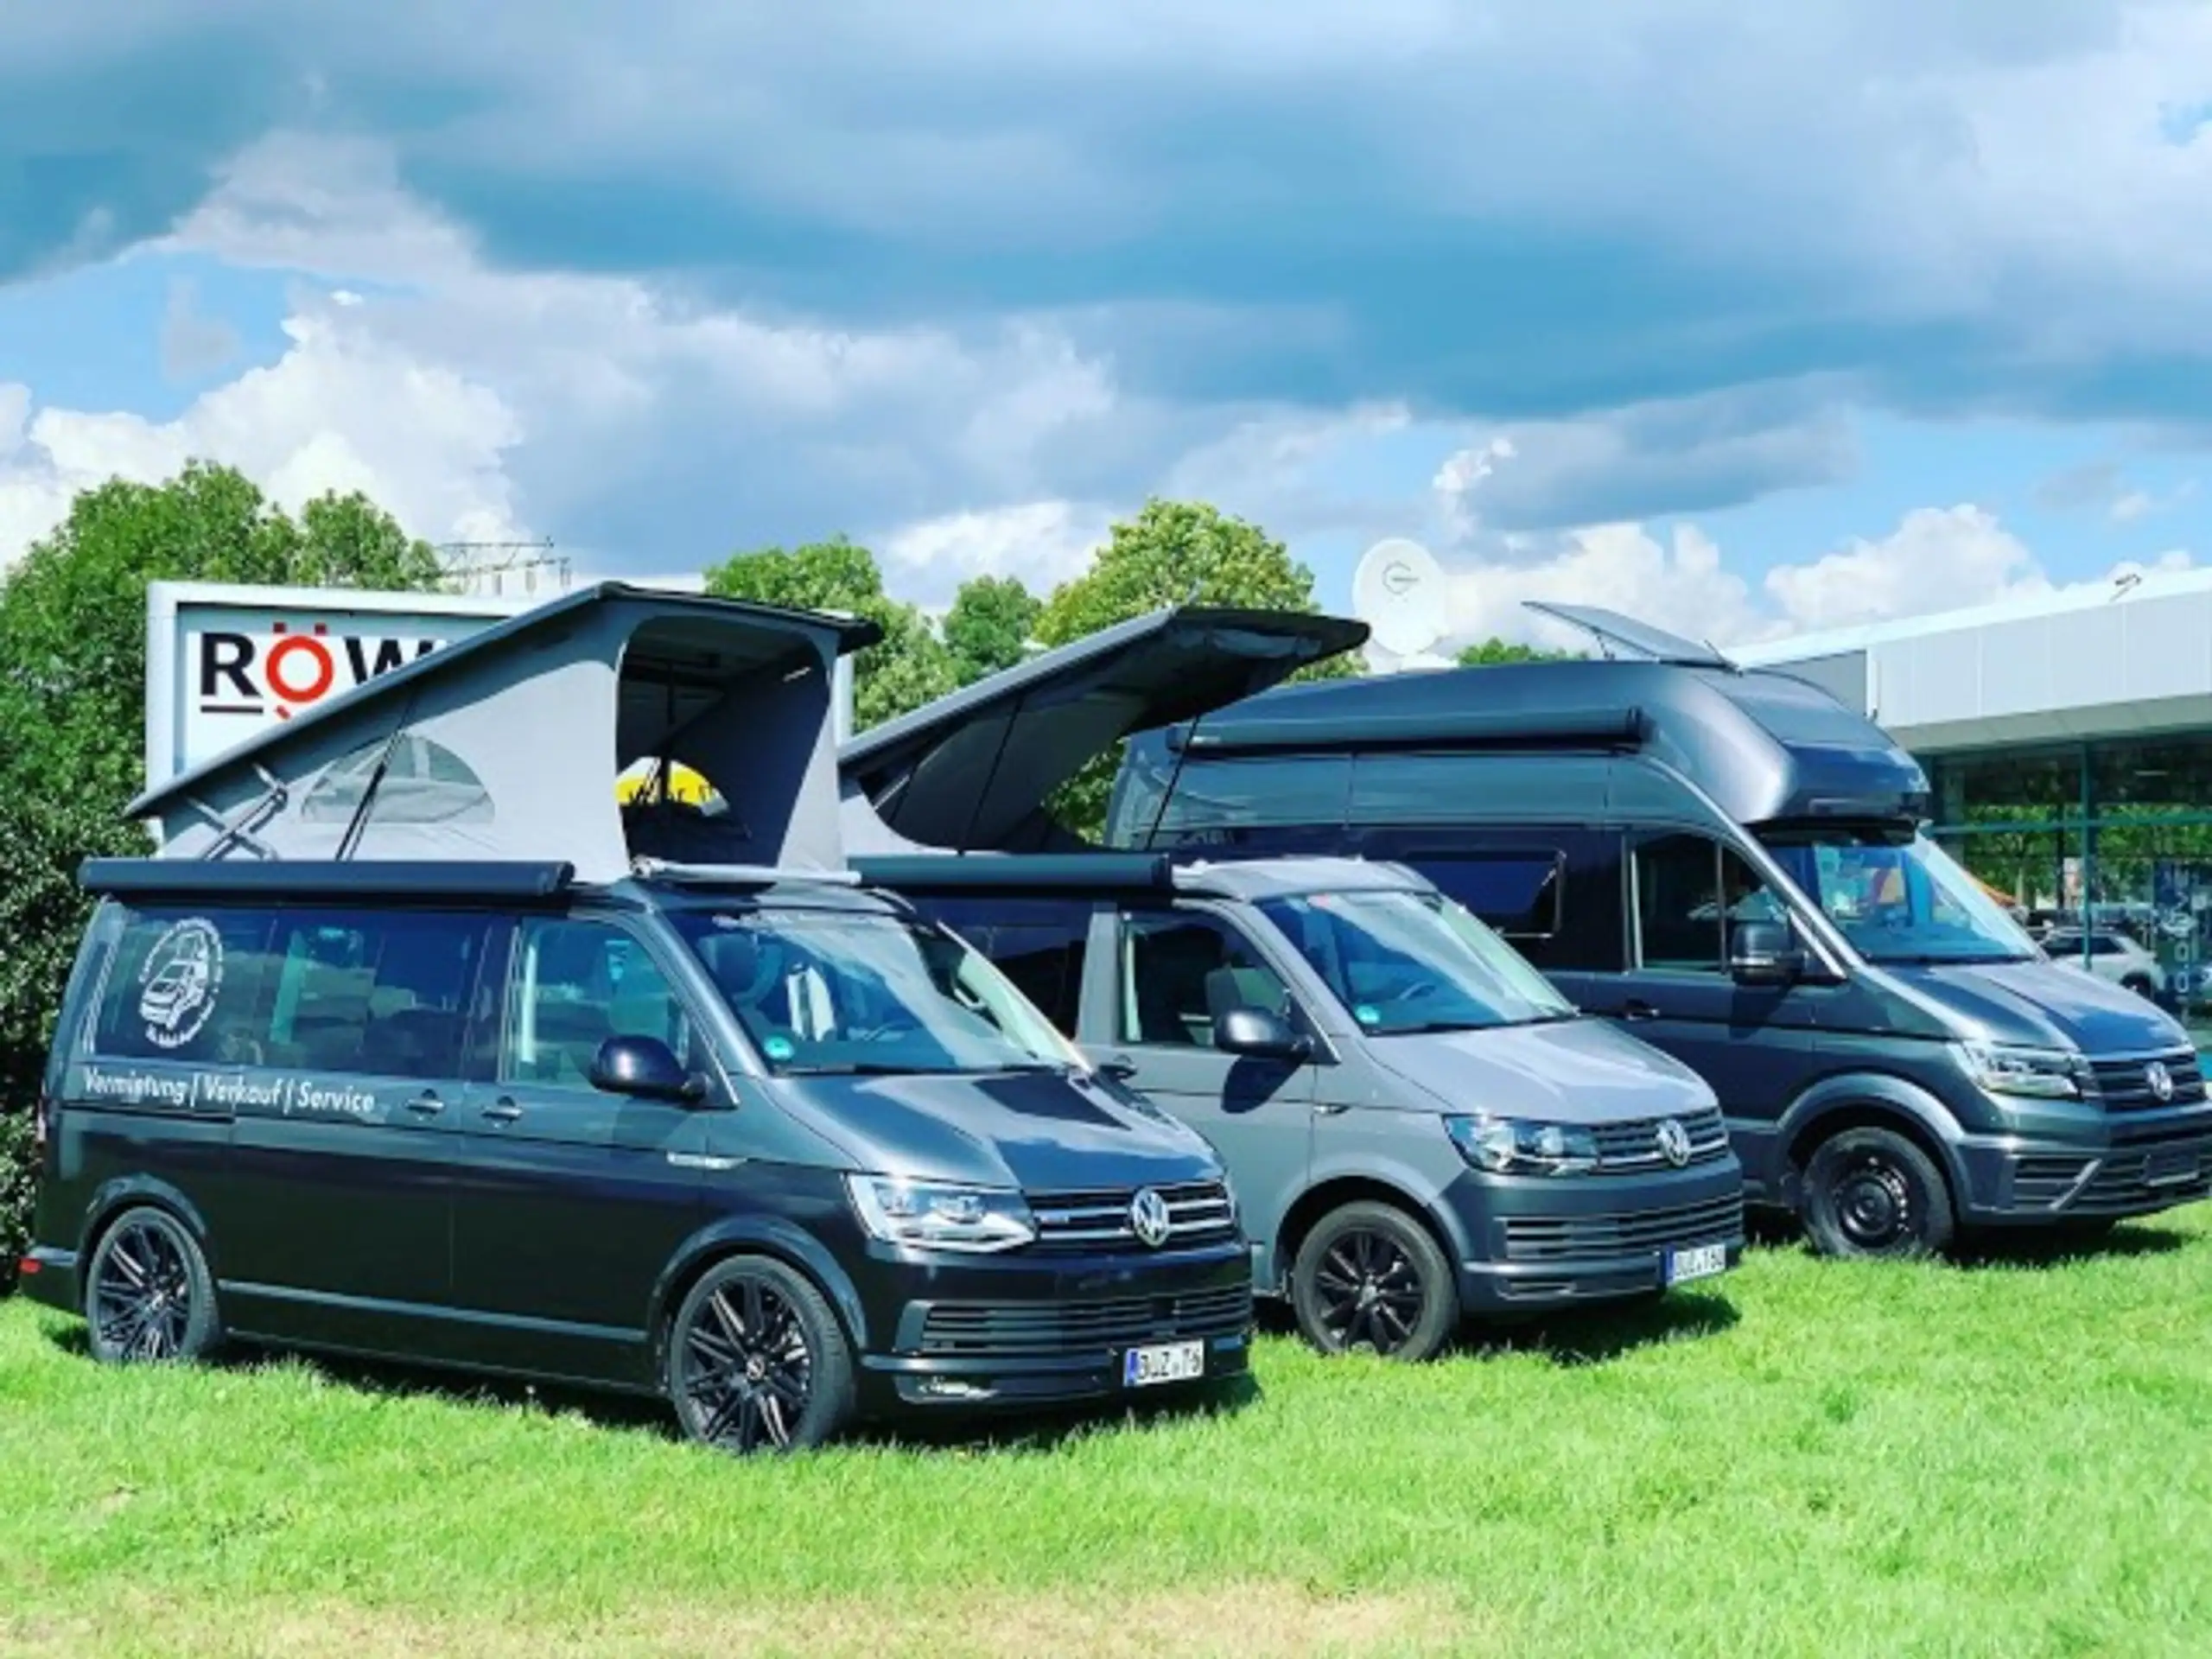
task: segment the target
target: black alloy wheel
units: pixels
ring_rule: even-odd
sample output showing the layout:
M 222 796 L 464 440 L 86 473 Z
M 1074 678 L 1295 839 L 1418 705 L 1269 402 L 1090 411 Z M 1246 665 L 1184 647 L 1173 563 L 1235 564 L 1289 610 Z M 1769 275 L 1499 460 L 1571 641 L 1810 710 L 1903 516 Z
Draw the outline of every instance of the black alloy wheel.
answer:
M 1924 1151 L 1903 1135 L 1881 1128 L 1846 1129 L 1821 1144 L 1812 1155 L 1803 1179 L 1806 1228 L 1821 1254 L 1840 1257 L 1915 1258 L 1939 1254 L 1951 1244 L 1955 1230 L 1955 1211 L 1946 1179 Z
M 811 1282 L 781 1261 L 742 1255 L 715 1263 L 692 1287 L 671 1322 L 667 1354 L 667 1389 L 686 1435 L 703 1445 L 735 1455 L 795 1450 L 818 1445 L 842 1427 L 853 1411 L 854 1380 L 849 1346 L 833 1310 Z
M 1291 1279 L 1294 1311 L 1301 1332 L 1312 1344 L 1325 1353 L 1370 1351 L 1393 1360 L 1416 1362 L 1429 1359 L 1449 1340 L 1458 1324 L 1458 1296 L 1448 1262 L 1427 1228 L 1403 1211 L 1382 1202 L 1363 1201 L 1344 1205 L 1320 1219 L 1300 1247 Z
M 186 1228 L 164 1210 L 143 1206 L 127 1211 L 108 1228 L 93 1253 L 88 1272 L 86 1305 L 91 1352 L 106 1363 L 155 1363 L 197 1359 L 212 1351 L 219 1335 L 213 1283 L 203 1254 Z

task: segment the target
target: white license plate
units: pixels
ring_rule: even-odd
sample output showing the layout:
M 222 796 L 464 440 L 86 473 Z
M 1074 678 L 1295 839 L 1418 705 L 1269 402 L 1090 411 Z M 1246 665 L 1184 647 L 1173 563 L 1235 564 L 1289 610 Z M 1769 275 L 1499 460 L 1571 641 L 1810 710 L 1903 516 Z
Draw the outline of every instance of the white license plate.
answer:
M 1124 1357 L 1124 1384 L 1132 1388 L 1199 1379 L 1205 1373 L 1205 1344 L 1201 1341 L 1191 1341 L 1128 1350 Z
M 1702 1246 L 1670 1249 L 1666 1252 L 1664 1261 L 1665 1283 L 1672 1285 L 1721 1274 L 1726 1270 L 1726 1245 L 1716 1243 Z

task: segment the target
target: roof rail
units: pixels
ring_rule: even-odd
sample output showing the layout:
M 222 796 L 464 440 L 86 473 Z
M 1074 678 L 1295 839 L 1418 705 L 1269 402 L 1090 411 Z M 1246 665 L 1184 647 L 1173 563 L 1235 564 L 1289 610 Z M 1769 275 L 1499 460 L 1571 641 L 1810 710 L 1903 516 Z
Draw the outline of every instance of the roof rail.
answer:
M 129 897 L 257 895 L 322 898 L 381 896 L 543 900 L 560 897 L 574 885 L 574 867 L 564 861 L 515 861 L 285 860 L 263 861 L 99 857 L 86 859 L 79 868 L 78 882 L 87 892 Z
M 741 864 L 693 864 L 640 856 L 632 860 L 632 870 L 642 879 L 688 886 L 757 887 L 799 883 L 857 886 L 861 879 L 854 871 Z
M 1110 891 L 1168 892 L 1175 887 L 1175 866 L 1166 854 L 1102 851 L 1067 854 L 931 854 L 855 855 L 851 862 L 862 880 L 897 891 L 1056 893 Z

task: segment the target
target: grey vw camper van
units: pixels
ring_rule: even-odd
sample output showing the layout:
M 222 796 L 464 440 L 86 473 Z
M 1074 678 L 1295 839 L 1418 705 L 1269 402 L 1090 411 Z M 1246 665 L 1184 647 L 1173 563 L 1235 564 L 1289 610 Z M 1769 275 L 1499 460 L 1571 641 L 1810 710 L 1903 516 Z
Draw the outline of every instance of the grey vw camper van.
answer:
M 1249 1262 L 1221 1163 L 1202 1136 L 1095 1068 L 978 952 L 846 871 L 838 842 L 828 671 L 872 631 L 830 619 L 606 585 L 568 596 L 401 668 L 152 791 L 132 809 L 162 830 L 160 857 L 91 861 L 82 879 L 102 899 L 75 964 L 37 1108 L 41 1179 L 24 1291 L 88 1319 L 92 1353 L 107 1361 L 192 1358 L 229 1336 L 663 1395 L 690 1436 L 734 1452 L 810 1446 L 861 1414 L 1113 1399 L 1236 1375 L 1248 1364 Z M 634 762 L 688 765 L 719 791 L 704 811 L 617 804 L 617 774 Z M 382 792 L 383 762 L 404 745 L 429 754 L 440 790 Z
M 1717 1090 L 1755 1203 L 1796 1212 L 1820 1249 L 1840 1255 L 1913 1255 L 1943 1249 L 1962 1228 L 2043 1227 L 2090 1232 L 2212 1192 L 2212 1115 L 2198 1058 L 2181 1027 L 2144 997 L 2057 967 L 1923 830 L 1929 790 L 1921 767 L 1874 725 L 1811 684 L 1778 671 L 1744 671 L 1714 652 L 1601 610 L 1551 607 L 1600 639 L 1605 659 L 1429 672 L 1283 688 L 1166 723 L 1128 744 L 1109 815 L 1109 842 L 1223 859 L 1322 849 L 1412 864 L 1502 931 L 1580 1007 L 1607 1016 L 1697 1069 Z
M 1411 1360 L 1434 1354 L 1468 1315 L 1500 1319 L 1650 1296 L 1732 1266 L 1743 1248 L 1741 1174 L 1711 1090 L 1688 1069 L 1603 1021 L 1584 1018 L 1490 929 L 1404 866 L 1338 857 L 1283 857 L 1222 864 L 1093 850 L 1001 853 L 992 843 L 1059 842 L 1031 816 L 1047 793 L 1121 734 L 1209 687 L 1192 659 L 1213 652 L 1212 683 L 1274 677 L 1342 634 L 1330 619 L 1195 610 L 1158 613 L 1022 666 L 862 736 L 844 748 L 848 844 L 865 879 L 898 891 L 994 959 L 1097 1063 L 1202 1132 L 1222 1154 L 1237 1187 L 1259 1290 L 1286 1298 L 1305 1337 L 1327 1352 L 1358 1348 Z M 946 835 L 948 850 L 920 850 L 906 830 Z

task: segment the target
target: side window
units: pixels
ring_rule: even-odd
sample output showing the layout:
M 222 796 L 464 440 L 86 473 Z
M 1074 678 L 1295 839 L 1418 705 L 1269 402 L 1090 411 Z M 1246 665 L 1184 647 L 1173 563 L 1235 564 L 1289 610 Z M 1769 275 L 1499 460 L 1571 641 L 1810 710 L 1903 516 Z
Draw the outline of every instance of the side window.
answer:
M 1065 1036 L 1076 1035 L 1092 906 L 1087 901 L 972 899 L 940 901 L 923 907 L 932 918 L 955 931 L 992 962 Z
M 1334 830 L 1343 824 L 1351 773 L 1351 758 L 1340 755 L 1302 755 L 1261 759 L 1186 762 L 1178 776 L 1152 844 L 1161 846 L 1238 846 L 1265 835 L 1267 845 L 1280 845 L 1281 837 L 1268 831 L 1301 828 Z
M 1640 840 L 1634 850 L 1634 867 L 1639 961 L 1643 967 L 1664 970 L 1725 973 L 1729 930 L 1738 921 L 1785 919 L 1786 911 L 1739 855 L 1702 836 L 1669 833 Z
M 272 950 L 273 969 L 264 1044 L 255 1063 L 315 1070 L 431 1080 L 461 1076 L 469 1003 L 490 930 L 482 916 L 448 912 L 333 910 L 283 911 L 277 918 Z
M 1503 852 L 1440 855 L 1420 861 L 1431 881 L 1504 937 L 1515 942 L 1549 940 L 1560 933 L 1567 861 L 1560 852 Z
M 269 991 L 274 978 L 270 943 L 276 919 L 271 911 L 155 909 L 134 911 L 124 923 L 102 982 L 91 1044 L 92 1052 L 106 1058 L 226 1065 L 258 1064 L 264 1052 Z
M 694 1058 L 689 1021 L 667 979 L 636 939 L 610 923 L 532 917 L 518 931 L 500 1074 L 504 1081 L 589 1090 L 592 1064 L 603 1041 L 616 1035 L 658 1038 L 687 1062 Z
M 1213 1021 L 1230 1008 L 1250 1005 L 1287 1015 L 1292 1012 L 1287 988 L 1235 930 L 1217 918 L 1199 913 L 1130 913 L 1122 919 L 1120 969 L 1122 1039 L 1134 1044 L 1211 1048 Z

